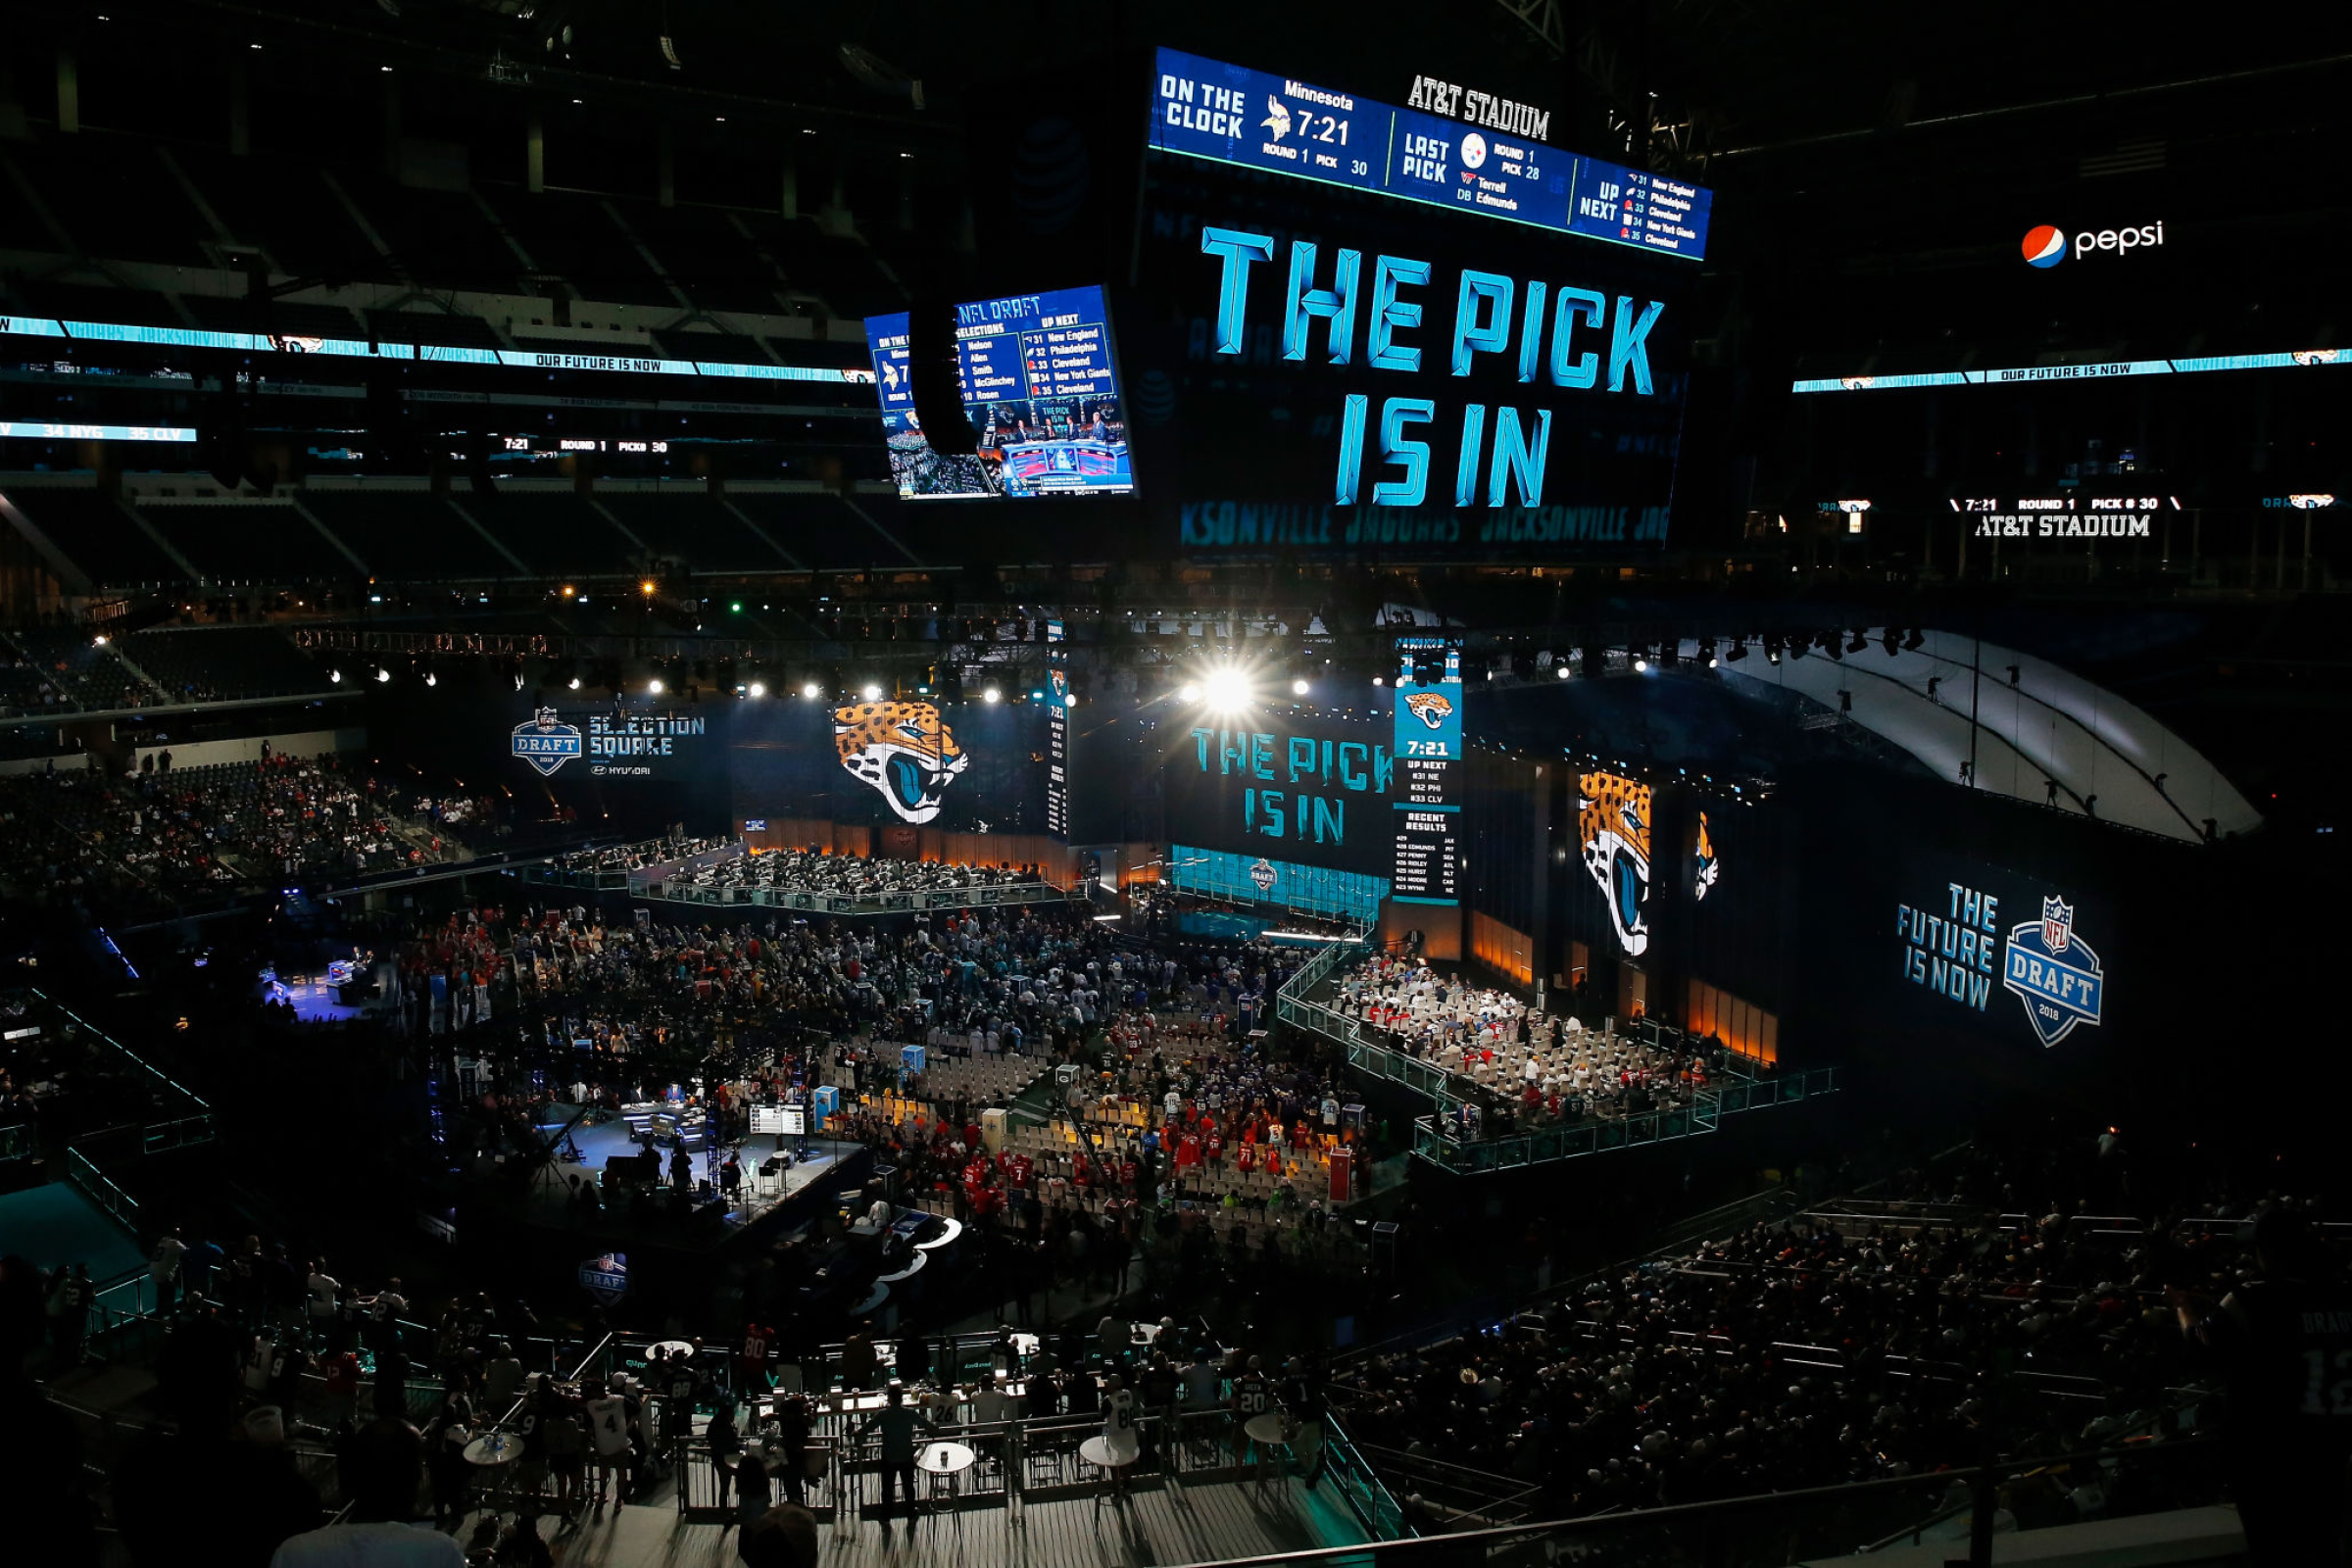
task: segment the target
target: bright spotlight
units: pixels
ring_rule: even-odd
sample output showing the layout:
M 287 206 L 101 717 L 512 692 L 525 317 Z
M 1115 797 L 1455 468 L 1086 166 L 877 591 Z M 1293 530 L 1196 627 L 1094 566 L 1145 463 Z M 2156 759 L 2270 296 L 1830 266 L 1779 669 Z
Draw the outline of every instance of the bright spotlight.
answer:
M 1386 685 L 1385 677 L 1377 674 L 1372 678 L 1372 683 L 1377 687 L 1381 687 Z
M 423 682 L 428 688 L 437 687 L 437 673 L 428 670 L 423 677 Z
M 649 679 L 647 690 L 649 694 L 657 696 L 661 695 L 664 689 L 663 684 L 659 678 Z
M 1570 678 L 1570 669 L 1565 661 L 1554 664 L 1555 678 L 1563 680 Z
M 581 680 L 578 676 L 574 675 L 567 682 L 567 689 L 574 691 L 580 690 L 582 684 Z
M 814 700 L 820 695 L 820 688 L 817 682 L 811 680 L 805 682 L 800 692 L 804 699 Z
M 862 688 L 861 695 L 864 700 L 868 702 L 878 701 L 882 694 L 881 689 L 878 684 L 869 682 Z
M 993 685 L 984 689 L 982 696 L 984 703 L 990 705 L 998 704 L 1002 699 L 1002 694 L 999 688 Z
M 762 682 L 755 681 L 750 683 L 747 689 L 749 697 L 756 699 L 765 697 L 766 689 Z
M 1187 682 L 1180 689 L 1178 694 L 1181 700 L 1188 703 L 1199 701 L 1201 695 L 1201 689 L 1197 683 Z
M 1308 695 L 1310 688 L 1309 682 L 1303 678 L 1298 678 L 1293 681 L 1292 688 L 1294 695 L 1302 697 Z
M 392 678 L 388 669 L 378 665 L 374 672 L 374 679 L 379 683 L 388 683 Z
M 1231 711 L 1245 709 L 1250 705 L 1252 694 L 1248 678 L 1241 670 L 1228 668 L 1212 671 L 1206 679 L 1206 695 L 1209 705 L 1218 711 Z
M 342 672 L 338 669 L 331 669 L 329 673 L 330 683 L 339 684 L 342 682 L 343 678 Z
M 1636 673 L 1645 673 L 1649 667 L 1647 660 L 1642 657 L 1637 657 L 1632 663 Z

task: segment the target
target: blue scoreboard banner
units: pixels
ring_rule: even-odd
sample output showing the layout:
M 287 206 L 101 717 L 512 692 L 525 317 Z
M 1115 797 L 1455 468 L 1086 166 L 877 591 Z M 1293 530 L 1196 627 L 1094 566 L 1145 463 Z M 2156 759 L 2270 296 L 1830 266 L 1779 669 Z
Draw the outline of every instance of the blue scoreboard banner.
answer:
M 865 318 L 894 476 L 905 499 L 1006 497 L 1127 493 L 1135 487 L 1104 295 L 1100 287 L 1079 287 L 956 305 L 957 359 L 962 398 L 979 438 L 979 452 L 970 457 L 945 457 L 932 452 L 921 435 L 910 380 L 910 319 L 906 313 Z
M 1702 259 L 1713 196 L 1706 188 L 1548 147 L 1542 142 L 1162 47 L 1157 53 L 1150 144 L 1163 151 L 1402 198 L 1668 256 Z
M 1396 801 L 1393 897 L 1403 903 L 1452 905 L 1458 902 L 1458 827 L 1460 808 L 1457 767 L 1463 754 L 1460 643 L 1447 637 L 1410 636 L 1398 639 L 1399 666 L 1395 688 L 1394 744 L 1403 787 Z

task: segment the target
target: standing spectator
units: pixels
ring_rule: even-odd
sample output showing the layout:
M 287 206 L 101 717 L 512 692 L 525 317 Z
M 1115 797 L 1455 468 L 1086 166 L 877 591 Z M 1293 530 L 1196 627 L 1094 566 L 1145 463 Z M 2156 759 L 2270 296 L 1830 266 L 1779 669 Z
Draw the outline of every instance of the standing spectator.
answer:
M 157 1313 L 168 1315 L 172 1309 L 175 1291 L 179 1283 L 183 1256 L 189 1250 L 176 1226 L 166 1230 L 157 1243 L 150 1261 L 150 1275 L 154 1285 Z
M 770 1477 L 761 1452 L 755 1448 L 748 1448 L 740 1454 L 735 1473 L 739 1522 L 747 1528 L 765 1513 L 770 1505 Z
M 881 1488 L 879 1521 L 887 1534 L 892 1506 L 894 1481 L 904 1493 L 908 1535 L 912 1533 L 915 1504 L 916 1432 L 933 1424 L 906 1401 L 906 1389 L 895 1380 L 888 1388 L 885 1407 L 858 1427 L 857 1437 L 862 1442 L 869 1433 L 879 1433 Z
M 844 1387 L 853 1391 L 863 1390 L 870 1387 L 879 1360 L 872 1341 L 870 1322 L 861 1322 L 844 1343 L 840 1357 Z
M 52 1344 L 56 1368 L 62 1372 L 79 1366 L 83 1358 L 90 1311 L 96 1294 L 85 1263 L 74 1262 L 70 1268 L 61 1266 L 53 1284 L 50 1300 Z
M 735 1465 L 744 1447 L 735 1420 L 733 1398 L 721 1396 L 706 1431 L 706 1439 L 716 1489 L 716 1504 L 722 1511 L 725 1507 Z
M 463 1568 L 466 1553 L 455 1540 L 416 1521 L 416 1502 L 429 1448 L 421 1435 L 405 1421 L 377 1420 L 356 1434 L 347 1447 L 343 1473 L 351 1498 L 348 1520 L 285 1539 L 270 1559 L 270 1568 L 371 1568 L 378 1564 L 403 1568 Z
M 473 1467 L 465 1454 L 471 1438 L 470 1413 L 461 1393 L 451 1390 L 444 1394 L 427 1434 L 430 1445 L 429 1470 L 436 1527 L 454 1531 L 469 1510 Z
M 605 1386 L 591 1383 L 586 1390 L 585 1410 L 595 1466 L 592 1504 L 600 1510 L 605 1500 L 607 1481 L 614 1481 L 613 1500 L 617 1503 L 621 1499 L 616 1473 L 624 1468 L 629 1450 L 629 1414 L 625 1399 Z

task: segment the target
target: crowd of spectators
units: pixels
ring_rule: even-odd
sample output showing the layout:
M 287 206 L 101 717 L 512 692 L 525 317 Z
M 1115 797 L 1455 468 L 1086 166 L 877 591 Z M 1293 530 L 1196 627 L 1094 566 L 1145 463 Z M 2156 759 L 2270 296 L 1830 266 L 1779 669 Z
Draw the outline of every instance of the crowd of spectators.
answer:
M 1037 865 L 1002 866 L 842 855 L 820 850 L 780 850 L 723 859 L 682 874 L 676 880 L 696 887 L 713 889 L 760 888 L 780 892 L 860 897 L 895 893 L 946 891 L 1042 883 L 1044 879 Z
M 1688 1104 L 1706 1083 L 1728 1071 L 1728 1053 L 1718 1040 L 1654 1044 L 1616 1031 L 1612 1020 L 1593 1030 L 1576 1015 L 1538 1012 L 1509 993 L 1444 974 L 1415 955 L 1375 953 L 1337 977 L 1330 1002 L 1337 1010 L 1363 1023 L 1378 1044 L 1443 1067 L 1452 1078 L 1458 1127 L 1469 1136 L 1626 1115 Z
M 407 814 L 406 803 L 348 759 L 267 756 L 257 761 L 173 769 L 167 750 L 136 773 L 118 775 L 94 767 L 45 771 L 0 780 L 0 821 L 14 837 L 17 851 L 0 880 L 7 895 L 43 906 L 77 906 L 96 913 L 158 912 L 184 904 L 284 886 L 290 880 L 318 876 L 352 876 L 447 858 L 441 837 Z
M 2131 1431 L 2174 1431 L 2174 1412 L 2216 1368 L 2181 1332 L 2180 1291 L 2210 1302 L 2244 1282 L 2256 1264 L 2240 1226 L 2259 1204 L 2298 1208 L 2294 1199 L 2199 1196 L 2169 1203 L 2138 1200 L 2121 1181 L 2121 1147 L 2110 1134 L 2088 1161 L 2034 1151 L 1976 1152 L 1931 1181 L 1912 1179 L 1924 1201 L 1757 1224 L 1680 1256 L 1604 1274 L 1563 1291 L 1546 1309 L 1424 1348 L 1372 1355 L 1335 1378 L 1335 1399 L 1356 1437 L 1377 1446 L 1438 1457 L 1543 1491 L 1546 1511 L 1573 1515 L 1932 1472 L 1981 1461 L 1983 1428 L 1996 1422 L 2007 1454 L 2028 1457 L 2121 1441 Z

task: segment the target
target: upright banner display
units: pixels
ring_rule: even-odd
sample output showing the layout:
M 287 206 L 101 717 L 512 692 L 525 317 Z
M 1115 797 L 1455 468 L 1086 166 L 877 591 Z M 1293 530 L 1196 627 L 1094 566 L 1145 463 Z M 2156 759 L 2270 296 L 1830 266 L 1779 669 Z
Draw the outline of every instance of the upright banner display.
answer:
M 1049 741 L 1047 759 L 1046 832 L 1057 840 L 1068 843 L 1070 828 L 1069 765 L 1071 757 L 1069 727 L 1071 691 L 1066 653 L 1056 650 L 1051 657 L 1047 689 Z
M 2108 923 L 2103 913 L 2086 911 L 2074 892 L 1994 867 L 1956 865 L 1936 883 L 1917 876 L 1894 911 L 1899 976 L 1943 1021 L 1970 1018 L 2001 1032 L 2015 1032 L 2020 1021 L 2043 1049 L 2056 1049 L 2082 1030 L 2100 1028 L 2106 1014 L 2107 966 L 2094 943 Z
M 1442 637 L 1407 637 L 1398 640 L 1399 671 L 1395 687 L 1394 745 L 1401 785 L 1395 807 L 1394 896 L 1398 902 L 1451 906 L 1458 903 L 1460 799 L 1459 778 L 1462 751 L 1462 691 L 1459 642 Z
M 1247 857 L 1348 870 L 1385 880 L 1393 869 L 1392 839 L 1400 773 L 1391 748 L 1393 730 L 1385 718 L 1358 718 L 1303 708 L 1251 713 L 1236 718 L 1208 717 L 1175 737 L 1161 763 L 1167 836 L 1174 841 Z

